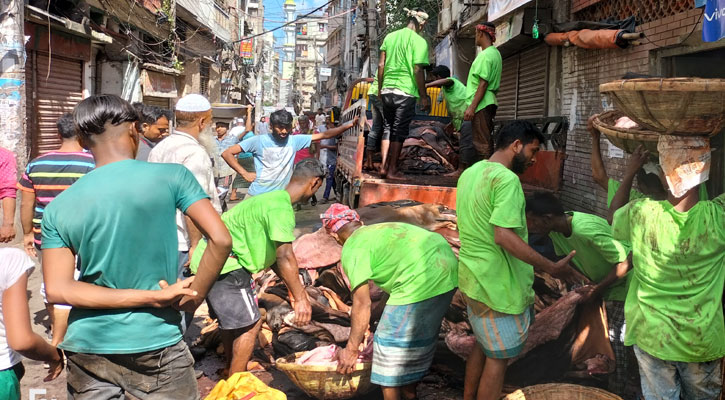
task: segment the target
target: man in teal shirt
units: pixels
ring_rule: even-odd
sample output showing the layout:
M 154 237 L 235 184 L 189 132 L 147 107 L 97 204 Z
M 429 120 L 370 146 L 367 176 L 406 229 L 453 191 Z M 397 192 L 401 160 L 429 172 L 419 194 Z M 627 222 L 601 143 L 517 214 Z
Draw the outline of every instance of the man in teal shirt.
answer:
M 605 219 L 595 215 L 577 212 L 565 212 L 563 206 L 553 194 L 546 192 L 536 192 L 526 200 L 526 216 L 529 233 L 548 235 L 552 242 L 557 256 L 564 256 L 575 250 L 576 254 L 572 259 L 572 264 L 589 279 L 596 283 L 590 296 L 594 298 L 602 297 L 605 302 L 610 342 L 615 354 L 616 368 L 609 381 L 609 391 L 623 396 L 628 376 L 627 367 L 629 350 L 624 345 L 625 322 L 624 317 L 624 303 L 627 292 L 626 278 L 622 277 L 628 269 L 628 256 L 630 249 L 629 245 L 613 238 L 611 227 Z
M 493 44 L 496 39 L 495 25 L 488 23 L 477 25 L 475 38 L 476 45 L 483 49 L 476 57 L 470 69 L 467 84 L 468 95 L 470 102 L 464 114 L 464 119 L 473 123 L 473 145 L 478 159 L 487 159 L 494 152 L 494 145 L 492 137 L 493 129 L 493 120 L 496 114 L 497 104 L 496 95 L 500 86 L 502 67 L 502 59 L 500 53 Z
M 431 102 L 426 92 L 423 67 L 428 66 L 428 43 L 419 35 L 429 16 L 422 10 L 407 10 L 409 18 L 408 26 L 387 35 L 382 42 L 378 70 L 378 91 L 382 101 L 385 122 L 390 129 L 390 147 L 388 163 L 381 168 L 381 177 L 393 179 L 404 179 L 398 170 L 398 161 L 402 148 L 403 143 L 408 136 L 410 124 L 415 114 L 416 100 L 420 101 L 421 107 L 425 112 L 430 108 Z
M 55 198 L 45 210 L 42 227 L 43 273 L 49 302 L 71 305 L 67 334 L 59 347 L 65 350 L 68 362 L 67 382 L 69 397 L 81 400 L 123 398 L 126 392 L 138 398 L 199 398 L 191 355 L 182 338 L 181 316 L 178 310 L 193 312 L 204 299 L 231 248 L 231 238 L 204 191 L 189 170 L 177 164 L 155 164 L 134 160 L 138 148 L 137 113 L 129 103 L 114 95 L 96 95 L 83 100 L 74 109 L 74 119 L 81 144 L 93 154 L 97 167 Z M 178 245 L 176 233 L 176 209 L 185 213 L 209 240 L 197 276 L 177 283 Z M 79 258 L 80 278 L 74 280 L 75 254 Z
M 308 158 L 296 164 L 290 181 L 284 190 L 277 190 L 257 195 L 245 200 L 224 214 L 222 218 L 232 237 L 233 246 L 219 277 L 210 290 L 207 301 L 217 316 L 222 334 L 229 376 L 237 372 L 245 371 L 253 350 L 256 338 L 262 323 L 251 276 L 271 267 L 284 282 L 292 295 L 296 326 L 306 325 L 310 321 L 311 311 L 309 300 L 298 278 L 297 261 L 291 246 L 294 239 L 295 218 L 292 203 L 307 202 L 320 187 L 327 173 L 326 169 L 318 159 Z M 196 254 L 206 247 L 206 242 L 202 240 L 192 258 L 190 268 L 194 273 L 201 260 Z
M 427 83 L 425 87 L 440 87 L 442 92 L 445 97 L 448 113 L 451 117 L 453 126 L 456 130 L 460 132 L 460 153 L 458 170 L 449 175 L 456 176 L 460 176 L 464 169 L 473 164 L 476 160 L 476 153 L 473 147 L 472 128 L 472 123 L 469 121 L 464 121 L 464 115 L 469 103 L 469 99 L 466 86 L 456 78 L 450 76 L 450 71 L 448 67 L 444 65 L 440 65 L 433 68 L 432 73 L 434 81 Z

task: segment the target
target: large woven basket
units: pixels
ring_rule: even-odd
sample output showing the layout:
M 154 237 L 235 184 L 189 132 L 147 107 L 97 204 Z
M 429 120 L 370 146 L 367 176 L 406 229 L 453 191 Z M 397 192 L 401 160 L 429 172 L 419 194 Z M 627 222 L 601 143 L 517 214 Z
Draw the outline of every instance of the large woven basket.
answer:
M 601 389 L 571 384 L 542 384 L 526 387 L 518 390 L 504 397 L 505 400 L 623 400 L 618 396 Z
M 621 111 L 609 111 L 599 114 L 594 118 L 593 123 L 594 127 L 602 133 L 616 146 L 628 153 L 633 153 L 640 144 L 653 155 L 658 155 L 657 146 L 658 140 L 660 135 L 652 131 L 639 129 L 631 129 L 615 127 L 616 121 L 624 115 Z
M 308 395 L 321 400 L 330 400 L 347 399 L 368 393 L 376 386 L 370 382 L 372 363 L 358 363 L 351 375 L 343 375 L 338 373 L 334 367 L 325 366 L 303 365 L 296 364 L 295 360 L 305 352 L 301 352 L 281 358 L 276 361 L 276 367 L 287 375 L 291 381 Z
M 680 135 L 701 135 L 710 136 L 715 135 L 721 131 L 725 122 L 725 79 L 674 78 L 640 78 L 642 79 L 620 80 L 599 85 L 599 91 L 610 95 L 617 108 L 643 127 L 660 133 Z

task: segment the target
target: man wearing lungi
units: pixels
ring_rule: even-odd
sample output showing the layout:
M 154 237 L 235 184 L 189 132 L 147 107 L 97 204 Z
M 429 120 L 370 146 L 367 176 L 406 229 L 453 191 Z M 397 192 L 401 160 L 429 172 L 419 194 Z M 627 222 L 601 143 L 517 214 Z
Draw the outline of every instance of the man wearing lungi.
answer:
M 533 318 L 534 292 L 532 286 L 534 279 L 534 268 L 560 278 L 587 282 L 586 278 L 567 265 L 574 252 L 555 264 L 529 247 L 525 208 L 525 197 L 518 175 L 534 163 L 540 144 L 545 142 L 545 136 L 532 124 L 525 121 L 514 121 L 501 129 L 495 151 L 489 160 L 480 161 L 464 171 L 458 182 L 456 206 L 461 247 L 459 254 L 459 288 L 466 298 L 469 320 L 478 343 L 467 361 L 464 388 L 464 399 L 492 400 L 500 397 L 508 361 L 522 352 Z
M 357 213 L 342 204 L 333 204 L 321 217 L 326 230 L 343 246 L 341 259 L 342 267 L 349 280 L 353 298 L 351 331 L 347 346 L 337 353 L 338 371 L 345 374 L 351 373 L 359 355 L 359 349 L 370 319 L 371 303 L 368 281 L 372 281 L 390 295 L 375 333 L 371 382 L 382 386 L 384 400 L 415 399 L 417 382 L 423 378 L 432 362 L 441 322 L 453 296 L 457 283 L 457 260 L 448 243 L 442 236 L 413 225 L 402 223 L 385 223 L 363 226 Z

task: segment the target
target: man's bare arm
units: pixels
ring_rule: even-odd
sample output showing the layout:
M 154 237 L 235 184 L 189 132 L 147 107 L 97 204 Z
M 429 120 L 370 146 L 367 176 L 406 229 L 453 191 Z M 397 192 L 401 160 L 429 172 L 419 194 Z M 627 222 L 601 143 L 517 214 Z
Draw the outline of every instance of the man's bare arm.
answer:
M 386 53 L 385 51 L 381 51 L 379 55 L 379 61 L 377 74 L 378 80 L 378 93 L 379 95 L 383 93 L 381 93 L 384 80 L 384 72 L 386 57 Z
M 576 253 L 572 251 L 567 257 L 555 263 L 538 253 L 525 242 L 510 228 L 504 228 L 496 226 L 494 229 L 494 239 L 496 244 L 502 247 L 515 257 L 531 265 L 536 269 L 547 273 L 553 276 L 564 280 L 570 283 L 588 283 L 590 280 L 567 264 Z
M 333 128 L 329 129 L 324 132 L 311 135 L 311 140 L 312 142 L 320 140 L 333 138 L 338 136 L 354 126 L 360 118 L 356 116 L 353 120 L 346 123 L 340 126 Z
M 475 116 L 476 109 L 483 99 L 485 95 L 487 89 L 488 83 L 485 79 L 481 79 L 478 86 L 473 98 L 472 102 L 466 110 L 464 114 L 464 120 L 469 121 L 473 120 L 474 114 Z
M 295 324 L 299 326 L 307 325 L 311 318 L 311 306 L 306 292 L 299 279 L 298 266 L 296 258 L 293 251 L 291 243 L 276 243 L 277 247 L 276 251 L 277 263 L 272 267 L 274 271 L 285 283 L 293 298 L 293 305 L 295 313 Z
M 246 180 L 249 182 L 253 182 L 256 178 L 256 173 L 245 170 L 238 161 L 237 155 L 244 151 L 243 150 L 240 144 L 236 144 L 223 151 L 222 157 L 226 163 Z
M 198 295 L 184 297 L 179 303 L 179 308 L 185 311 L 192 312 L 199 306 L 216 280 L 232 248 L 232 239 L 226 227 L 208 199 L 203 199 L 192 204 L 186 211 L 186 218 L 199 228 L 199 234 L 205 236 L 208 244 L 203 254 L 193 282 L 190 287 Z
M 600 133 L 593 125 L 593 119 L 597 116 L 595 115 L 590 117 L 587 123 L 587 129 L 590 133 L 592 137 L 592 145 L 591 160 L 592 176 L 595 183 L 605 190 L 608 190 L 608 178 L 601 154 L 600 141 Z
M 152 307 L 160 308 L 172 305 L 184 295 L 195 295 L 195 292 L 188 286 L 193 282 L 193 278 L 178 282 L 159 290 L 115 289 L 74 280 L 75 257 L 69 248 L 53 248 L 51 249 L 43 249 L 43 260 L 42 264 L 48 302 L 55 304 L 68 304 L 77 308 L 106 309 Z

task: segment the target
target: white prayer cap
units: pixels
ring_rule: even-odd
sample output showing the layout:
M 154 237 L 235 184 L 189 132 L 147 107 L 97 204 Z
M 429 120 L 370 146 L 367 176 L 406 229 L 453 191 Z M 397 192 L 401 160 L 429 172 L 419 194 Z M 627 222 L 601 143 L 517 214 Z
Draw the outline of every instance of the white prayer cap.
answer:
M 211 110 L 211 105 L 209 101 L 203 96 L 198 94 L 189 94 L 179 99 L 176 105 L 176 111 L 187 112 L 203 112 Z

